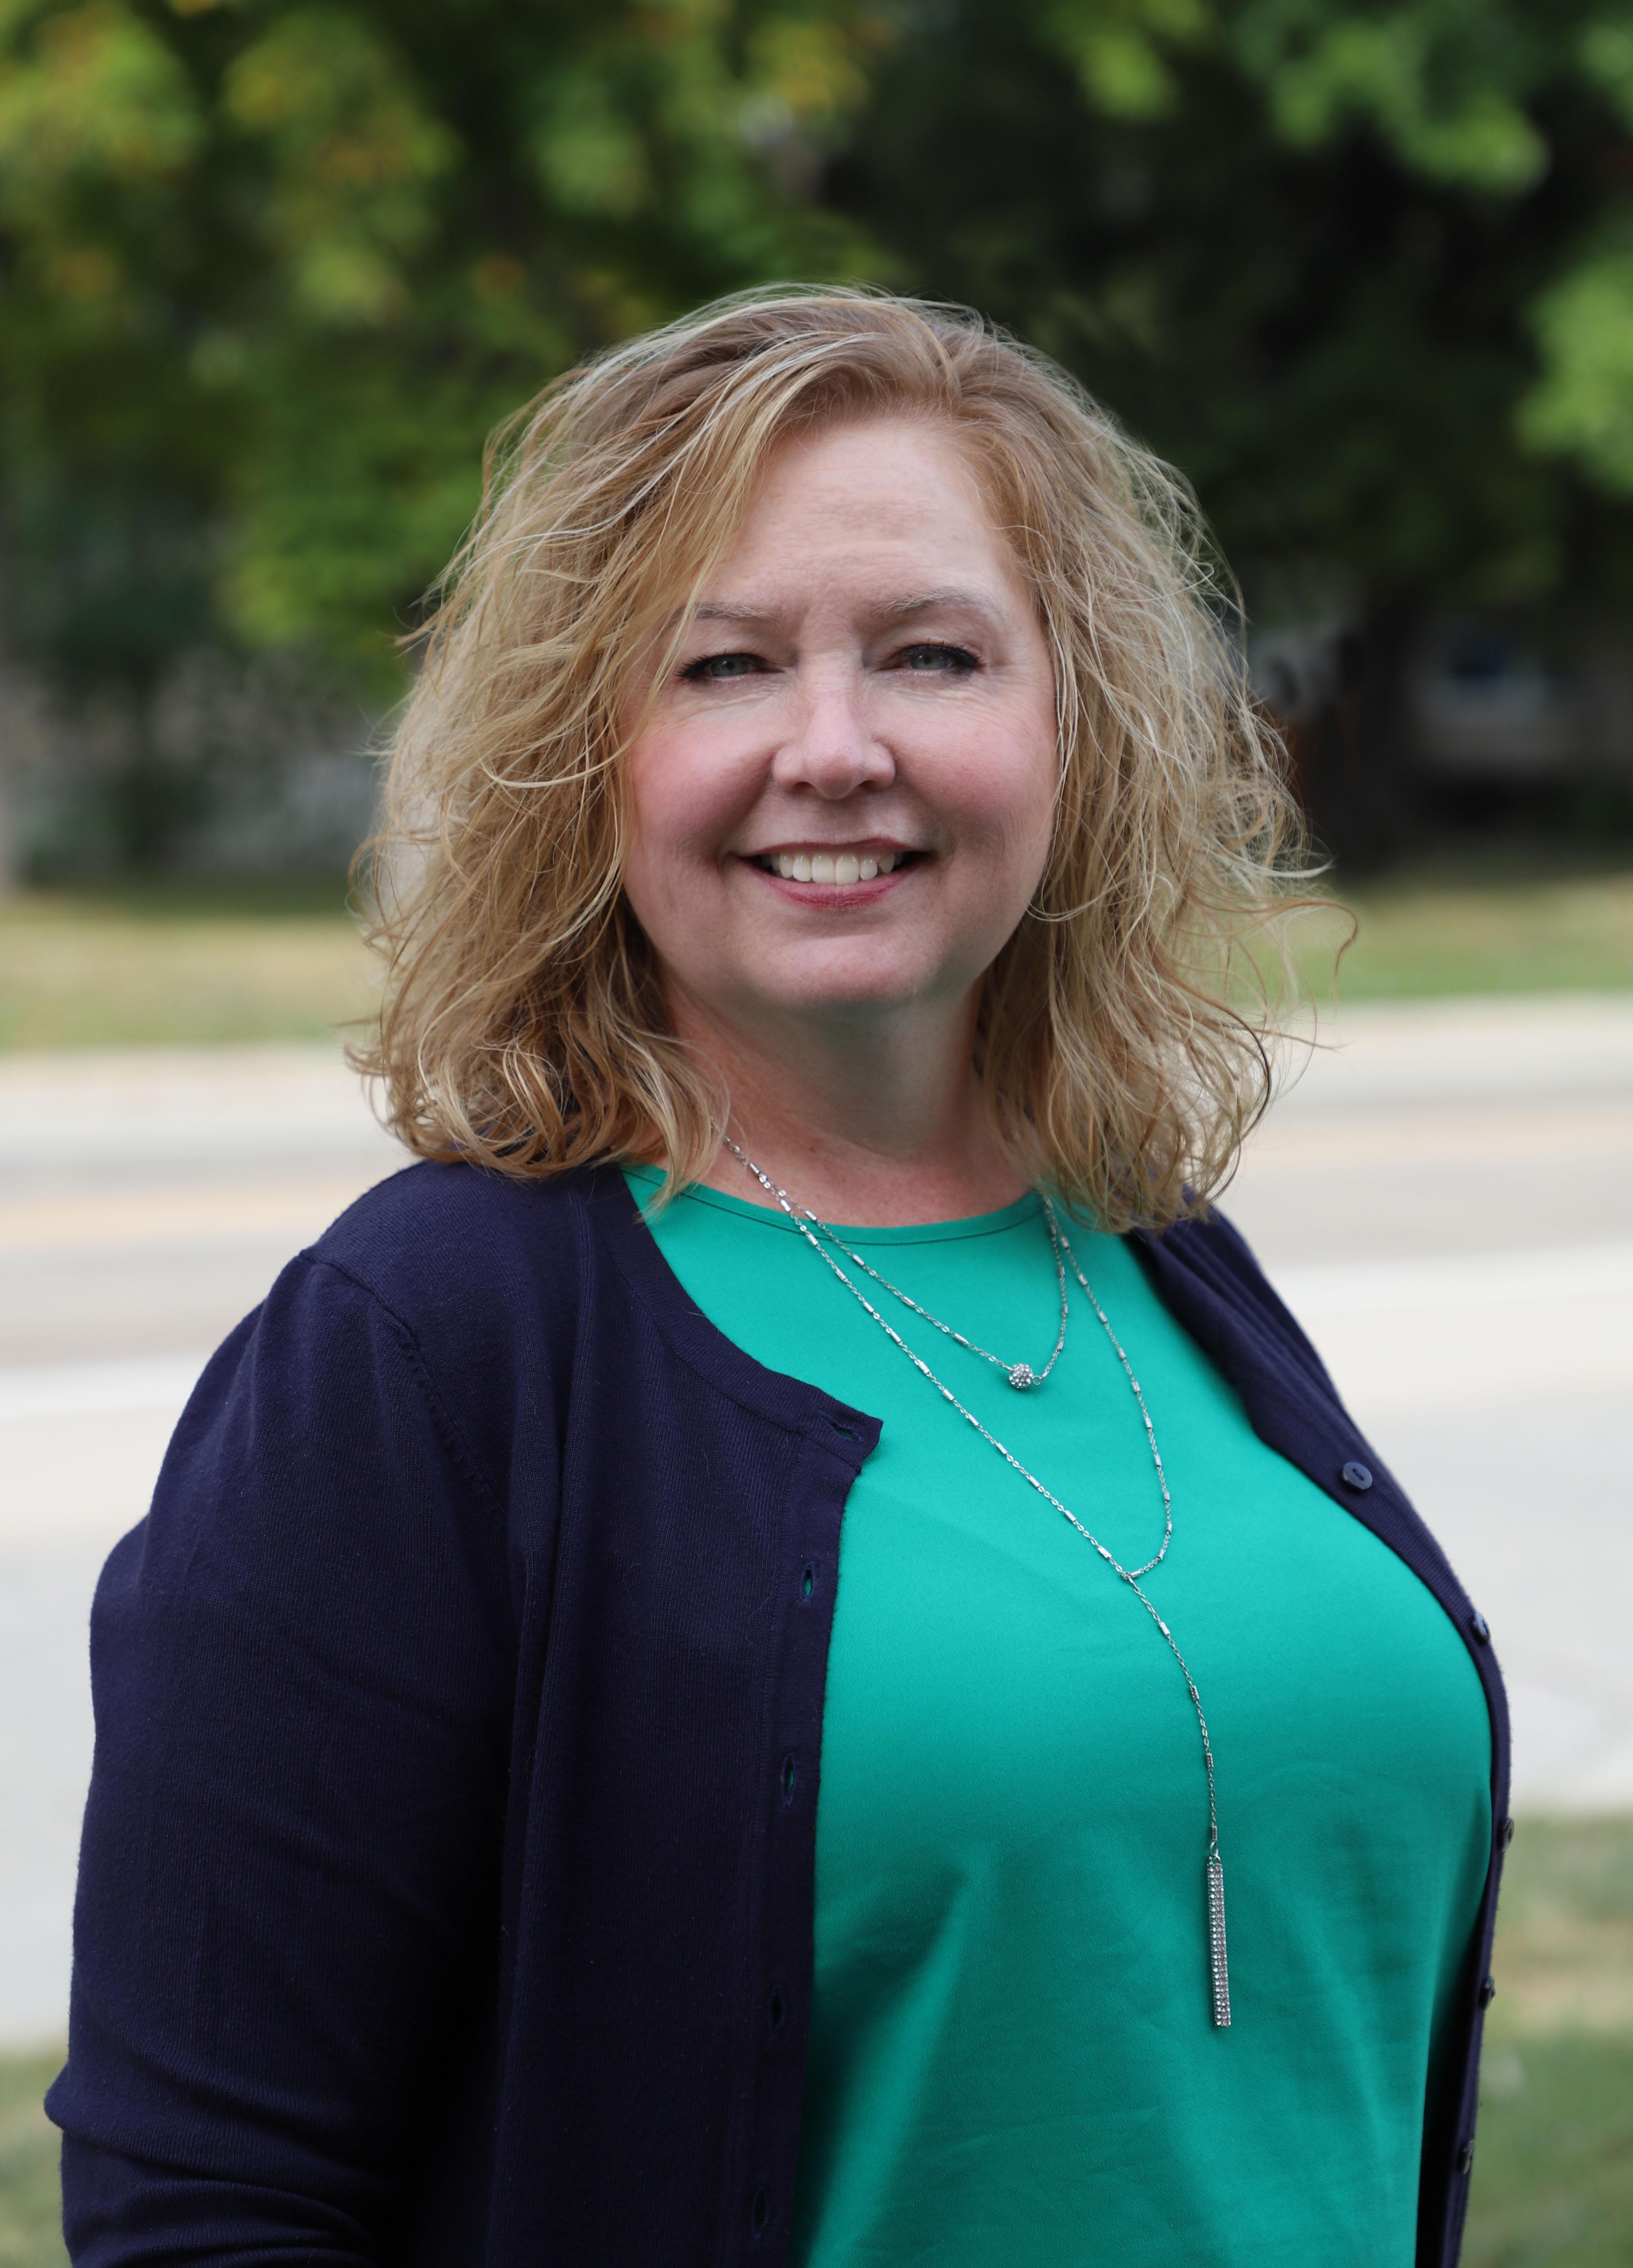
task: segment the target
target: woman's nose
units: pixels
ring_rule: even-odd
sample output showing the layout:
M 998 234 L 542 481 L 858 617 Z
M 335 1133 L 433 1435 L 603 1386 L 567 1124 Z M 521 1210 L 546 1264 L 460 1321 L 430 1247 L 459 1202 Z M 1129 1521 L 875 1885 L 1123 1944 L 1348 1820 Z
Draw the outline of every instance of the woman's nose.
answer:
M 863 787 L 887 785 L 894 777 L 895 761 L 869 717 L 862 685 L 850 672 L 823 672 L 802 682 L 788 735 L 778 748 L 772 768 L 774 780 L 783 790 L 808 787 L 826 799 L 839 800 Z

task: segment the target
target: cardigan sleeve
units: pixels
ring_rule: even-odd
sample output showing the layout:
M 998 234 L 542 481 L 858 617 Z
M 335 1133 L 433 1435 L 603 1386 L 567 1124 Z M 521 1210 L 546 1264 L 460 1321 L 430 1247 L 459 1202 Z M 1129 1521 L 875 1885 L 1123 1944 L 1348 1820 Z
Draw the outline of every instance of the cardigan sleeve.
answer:
M 491 2005 L 515 1648 L 501 1505 L 440 1408 L 412 1332 L 343 1270 L 305 1255 L 210 1363 L 172 1442 L 148 1518 L 113 1551 L 95 1596 L 92 1644 L 97 1745 L 81 1854 L 69 2058 L 47 2106 L 63 2130 L 64 2229 L 77 2264 L 373 2262 L 390 2255 L 430 2125 L 476 2006 Z

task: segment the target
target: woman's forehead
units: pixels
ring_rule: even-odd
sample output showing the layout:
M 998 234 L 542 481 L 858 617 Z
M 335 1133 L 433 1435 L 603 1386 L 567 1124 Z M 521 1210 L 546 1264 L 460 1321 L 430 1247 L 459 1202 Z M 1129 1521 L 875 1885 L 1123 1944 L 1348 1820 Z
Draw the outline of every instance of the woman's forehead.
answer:
M 877 603 L 906 615 L 958 601 L 1003 606 L 1015 595 L 1019 564 L 960 438 L 947 421 L 894 415 L 856 421 L 788 437 L 770 452 L 749 492 L 739 524 L 698 589 L 699 614 L 724 608 L 746 620 L 766 603 L 768 585 L 809 582 L 817 575 L 843 571 L 878 585 Z
M 820 496 L 852 501 L 859 510 L 872 513 L 910 497 L 989 519 L 983 487 L 975 471 L 964 433 L 947 417 L 901 408 L 828 420 L 813 427 L 797 429 L 773 441 L 759 463 L 748 496 L 747 521 L 791 497 L 806 501 Z

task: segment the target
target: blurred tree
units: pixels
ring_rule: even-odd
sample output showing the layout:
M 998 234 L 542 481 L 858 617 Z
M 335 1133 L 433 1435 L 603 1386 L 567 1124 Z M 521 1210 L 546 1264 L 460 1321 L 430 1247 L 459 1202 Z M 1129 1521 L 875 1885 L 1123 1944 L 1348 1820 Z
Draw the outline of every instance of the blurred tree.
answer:
M 481 443 L 490 425 L 577 355 L 710 295 L 767 276 L 866 264 L 856 229 L 816 208 L 806 193 L 821 154 L 859 97 L 883 31 L 859 0 L 364 0 L 303 5 L 249 0 L 0 0 L 0 503 L 7 642 L 83 694 L 101 687 L 140 709 L 178 644 L 213 635 L 309 649 L 390 690 L 398 683 L 390 638 L 451 549 L 476 499 Z M 135 784 L 160 834 L 166 822 L 162 780 Z
M 719 291 L 776 275 L 870 274 L 975 302 L 1058 355 L 1190 478 L 1254 589 L 1350 581 L 1371 628 L 1370 733 L 1387 747 L 1396 661 L 1413 616 L 1428 604 L 1570 611 L 1633 593 L 1633 0 L 0 0 L 0 548 L 6 644 L 132 719 L 118 838 L 127 854 L 156 856 L 194 792 L 149 731 L 155 688 L 179 647 L 216 637 L 305 652 L 393 690 L 392 636 L 448 554 L 475 499 L 478 446 L 493 422 L 579 353 Z
M 928 0 L 888 56 L 828 184 L 836 210 L 867 220 L 920 289 L 975 302 L 1056 354 L 1194 482 L 1254 603 L 1274 593 L 1315 615 L 1346 585 L 1366 634 L 1350 650 L 1365 680 L 1328 710 L 1322 818 L 1350 850 L 1377 847 L 1384 812 L 1372 794 L 1400 740 L 1401 663 L 1414 621 L 1430 606 L 1570 617 L 1633 597 L 1633 8 L 1621 0 Z

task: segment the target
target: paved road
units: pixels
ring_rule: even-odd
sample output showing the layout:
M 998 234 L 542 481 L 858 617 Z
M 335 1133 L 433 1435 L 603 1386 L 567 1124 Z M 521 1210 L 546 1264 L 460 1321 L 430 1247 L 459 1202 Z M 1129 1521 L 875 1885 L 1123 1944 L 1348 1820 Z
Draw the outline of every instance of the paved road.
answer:
M 1315 1336 L 1362 1423 L 1415 1494 L 1493 1625 L 1516 1703 L 1518 1799 L 1523 1807 L 1633 1808 L 1633 999 L 1556 999 L 1350 1012 L 1256 1134 L 1227 1205 Z M 53 2036 L 62 2026 L 75 1843 L 91 1745 L 84 1630 L 97 1567 L 113 1540 L 141 1516 L 166 1436 L 202 1357 L 261 1294 L 282 1263 L 360 1190 L 402 1161 L 330 1049 L 260 1048 L 0 1059 L 0 2041 Z
M 1225 1203 L 1321 1350 L 1362 1425 L 1406 1484 L 1493 1626 L 1514 1706 L 1516 1806 L 1535 1809 L 1633 1809 L 1633 1000 L 1543 999 L 1348 1013 L 1340 1050 L 1318 1056 L 1252 1142 L 1237 1186 Z

